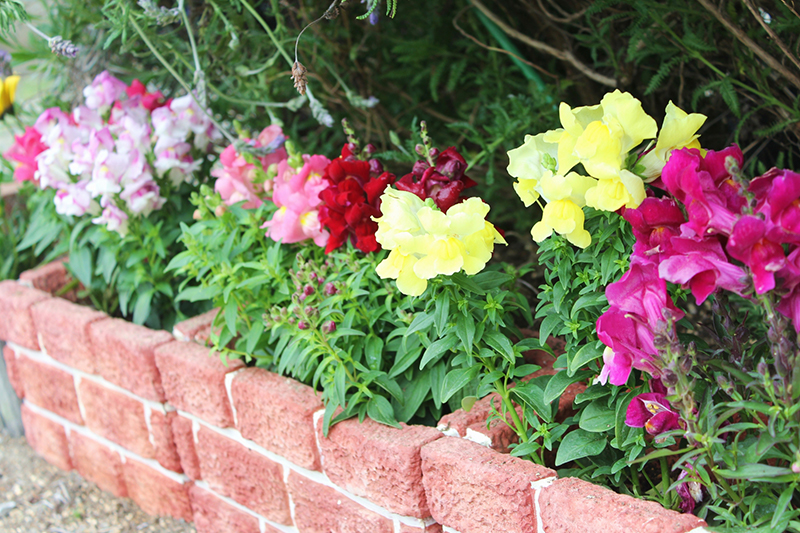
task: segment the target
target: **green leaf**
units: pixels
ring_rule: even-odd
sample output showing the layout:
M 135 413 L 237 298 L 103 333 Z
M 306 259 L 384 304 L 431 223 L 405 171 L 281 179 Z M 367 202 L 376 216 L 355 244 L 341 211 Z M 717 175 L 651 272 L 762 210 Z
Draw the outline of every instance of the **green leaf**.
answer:
M 374 395 L 369 401 L 367 405 L 367 413 L 370 418 L 380 423 L 394 427 L 399 428 L 400 426 L 397 422 L 394 416 L 394 411 L 389 401 L 385 397 L 378 395 Z
M 376 370 L 380 369 L 383 358 L 384 340 L 374 334 L 370 334 L 366 339 L 365 344 L 365 355 L 367 364 L 371 369 Z
M 414 378 L 408 385 L 405 390 L 404 398 L 400 410 L 398 418 L 403 422 L 408 422 L 417 412 L 430 391 L 430 371 L 425 371 L 414 376 Z
M 456 334 L 461 341 L 465 351 L 467 354 L 471 354 L 473 350 L 473 342 L 475 334 L 475 323 L 472 315 L 467 315 L 459 314 L 456 323 Z
M 152 298 L 154 294 L 154 289 L 150 288 L 137 296 L 136 301 L 134 305 L 132 321 L 136 324 L 140 325 L 143 324 L 150 314 L 151 304 Z
M 223 311 L 225 321 L 228 329 L 234 337 L 236 336 L 237 330 L 238 306 L 236 299 L 230 296 Z
M 585 380 L 593 374 L 591 371 L 581 371 L 570 377 L 566 371 L 560 371 L 548 382 L 544 397 L 544 401 L 549 404 L 562 395 L 569 385 Z
M 429 328 L 433 324 L 434 320 L 434 316 L 423 312 L 417 314 L 405 333 L 405 336 L 409 336 L 413 333 Z
M 396 377 L 401 374 L 418 359 L 423 349 L 421 348 L 410 349 L 404 350 L 406 351 L 399 350 L 395 359 L 395 362 L 389 373 L 389 377 L 392 378 Z
M 771 530 L 778 531 L 777 527 L 783 518 L 785 510 L 795 493 L 797 486 L 796 484 L 792 484 L 783 491 L 778 499 L 771 523 Z
M 569 362 L 568 366 L 570 375 L 574 375 L 577 371 L 585 366 L 592 361 L 602 356 L 604 348 L 598 347 L 596 342 L 591 341 L 588 343 L 581 347 Z
M 789 481 L 794 474 L 790 468 L 772 466 L 764 464 L 746 464 L 734 469 L 717 469 L 715 472 L 722 477 L 730 479 L 747 479 L 751 481 L 772 481 L 779 482 L 784 481 L 783 476 L 789 476 Z
M 483 340 L 492 348 L 503 356 L 509 363 L 514 364 L 516 358 L 514 352 L 511 342 L 506 336 L 496 331 L 488 331 L 483 336 Z
M 604 434 L 588 432 L 582 429 L 579 429 L 567 434 L 562 440 L 557 452 L 555 466 L 560 466 L 571 461 L 600 454 L 605 448 L 607 444 L 607 439 Z
M 452 396 L 462 389 L 476 377 L 481 367 L 480 365 L 474 365 L 470 367 L 451 370 L 445 377 L 442 387 L 441 400 L 444 402 L 448 401 Z
M 503 272 L 493 271 L 484 271 L 477 274 L 472 277 L 472 280 L 483 289 L 487 291 L 493 289 L 500 287 L 514 280 L 514 276 Z
M 450 298 L 449 293 L 440 295 L 436 300 L 434 314 L 434 322 L 436 329 L 437 336 L 442 337 L 450 318 L 449 313 Z
M 443 402 L 441 396 L 442 388 L 446 373 L 446 362 L 441 361 L 430 368 L 430 374 L 431 391 L 434 404 L 437 409 L 440 408 Z
M 478 398 L 475 396 L 467 396 L 461 399 L 461 407 L 465 412 L 469 412 L 472 408 L 476 402 Z
M 539 335 L 539 342 L 541 346 L 545 346 L 547 340 L 558 325 L 563 323 L 562 317 L 557 313 L 553 313 L 547 315 L 543 320 L 540 326 Z
M 346 404 L 346 369 L 344 365 L 340 363 L 335 370 L 333 384 L 334 382 L 333 394 L 340 406 L 344 407 Z
M 92 283 L 92 258 L 90 250 L 86 247 L 82 247 L 71 251 L 67 265 L 76 278 L 86 287 L 90 287 Z
M 251 328 L 247 335 L 246 348 L 245 348 L 247 353 L 252 354 L 264 330 L 264 324 L 263 320 L 254 320 Z
M 598 433 L 608 431 L 614 427 L 616 418 L 615 409 L 607 406 L 607 402 L 603 399 L 592 402 L 582 410 L 579 425 L 580 428 L 590 432 Z
M 430 344 L 424 352 L 418 369 L 423 370 L 428 363 L 435 360 L 440 356 L 454 347 L 459 342 L 459 338 L 451 333 L 445 337 L 437 340 Z
M 483 295 L 485 292 L 480 286 L 471 279 L 465 275 L 459 272 L 451 276 L 451 280 L 458 285 L 463 288 L 470 292 L 474 293 L 478 295 Z

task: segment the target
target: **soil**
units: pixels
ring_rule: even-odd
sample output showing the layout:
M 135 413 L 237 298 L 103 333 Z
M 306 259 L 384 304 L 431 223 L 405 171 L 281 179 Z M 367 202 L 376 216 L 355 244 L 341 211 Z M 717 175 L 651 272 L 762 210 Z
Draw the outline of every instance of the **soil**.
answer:
M 195 533 L 195 528 L 182 520 L 147 515 L 129 498 L 117 498 L 84 479 L 75 471 L 65 472 L 49 464 L 35 454 L 24 438 L 12 438 L 0 433 L 0 532 L 12 533 Z

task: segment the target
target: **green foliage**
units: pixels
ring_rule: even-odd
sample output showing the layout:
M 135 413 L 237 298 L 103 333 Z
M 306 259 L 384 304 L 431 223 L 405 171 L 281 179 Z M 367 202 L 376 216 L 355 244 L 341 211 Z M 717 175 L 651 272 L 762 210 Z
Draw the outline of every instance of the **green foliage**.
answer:
M 0 3 L 0 37 L 7 37 L 13 30 L 17 22 L 27 22 L 30 18 L 21 0 L 2 0 Z
M 493 267 L 471 278 L 461 275 L 432 280 L 426 293 L 418 298 L 404 297 L 390 281 L 380 279 L 374 270 L 386 253 L 364 255 L 354 250 L 324 254 L 317 246 L 281 245 L 265 237 L 259 223 L 274 209 L 274 204 L 247 211 L 236 205 L 222 211 L 219 198 L 206 189 L 195 198 L 204 219 L 184 228 L 183 240 L 188 250 L 176 257 L 170 267 L 200 282 L 198 287 L 182 290 L 178 299 L 212 299 L 219 310 L 211 340 L 223 358 L 237 357 L 320 388 L 325 406 L 324 429 L 334 422 L 357 415 L 391 425 L 412 421 L 437 421 L 446 411 L 459 407 L 463 399 L 499 391 L 509 407 L 508 386 L 516 375 L 521 348 L 508 341 L 512 334 L 519 338 L 514 318 L 530 321 L 530 312 L 525 299 L 514 287 L 520 273 L 511 267 Z

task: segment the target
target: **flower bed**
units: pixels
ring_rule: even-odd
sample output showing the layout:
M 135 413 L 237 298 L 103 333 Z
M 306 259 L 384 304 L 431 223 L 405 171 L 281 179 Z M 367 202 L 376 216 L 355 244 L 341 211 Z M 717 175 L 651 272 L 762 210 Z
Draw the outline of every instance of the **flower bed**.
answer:
M 62 267 L 58 263 L 24 274 L 22 282 L 0 282 L 0 337 L 8 342 L 4 355 L 13 387 L 23 399 L 23 417 L 29 442 L 47 461 L 66 470 L 73 469 L 117 496 L 129 496 L 147 512 L 194 520 L 199 532 L 437 532 L 558 532 L 603 531 L 702 532 L 706 523 L 692 515 L 682 514 L 573 478 L 557 479 L 555 471 L 502 453 L 474 441 L 496 447 L 507 445 L 508 433 L 499 426 L 486 430 L 487 401 L 480 402 L 468 414 L 460 410 L 444 417 L 438 429 L 405 425 L 397 429 L 370 421 L 347 420 L 333 426 L 327 438 L 321 434 L 322 403 L 312 389 L 293 380 L 233 360 L 227 367 L 194 340 L 206 337 L 214 315 L 204 315 L 177 325 L 173 335 L 124 322 L 33 287 L 52 289 L 58 276 L 66 277 Z

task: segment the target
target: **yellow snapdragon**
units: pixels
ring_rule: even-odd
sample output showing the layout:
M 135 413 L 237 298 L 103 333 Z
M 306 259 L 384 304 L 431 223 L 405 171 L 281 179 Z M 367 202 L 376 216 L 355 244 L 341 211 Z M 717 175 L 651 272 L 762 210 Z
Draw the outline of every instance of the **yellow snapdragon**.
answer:
M 652 150 L 646 151 L 640 161 L 630 157 L 631 151 L 648 139 L 655 139 L 658 129 L 655 120 L 644 112 L 641 102 L 628 93 L 617 90 L 605 95 L 599 105 L 573 108 L 563 102 L 559 109 L 561 128 L 525 138 L 524 145 L 509 152 L 508 173 L 517 179 L 513 187 L 526 207 L 544 200 L 542 220 L 534 225 L 531 234 L 538 243 L 554 232 L 564 235 L 576 246 L 587 247 L 592 239 L 583 227 L 584 220 L 583 205 L 605 211 L 616 211 L 622 207 L 637 208 L 646 197 L 644 183 L 658 177 L 672 150 L 687 147 L 699 147 L 697 131 L 706 119 L 703 115 L 686 113 L 669 102 L 662 130 Z M 579 164 L 589 176 L 583 176 L 571 171 Z
M 412 296 L 422 295 L 427 286 L 427 280 L 440 274 L 451 275 L 462 270 L 470 275 L 480 272 L 491 257 L 495 243 L 507 244 L 495 227 L 484 219 L 490 207 L 478 198 L 471 198 L 453 206 L 445 213 L 439 210 L 432 201 L 423 201 L 413 193 L 387 188 L 381 198 L 381 217 L 373 219 L 378 223 L 376 239 L 384 249 L 390 250 L 390 255 L 378 265 L 376 271 L 380 277 L 396 279 L 399 291 Z

